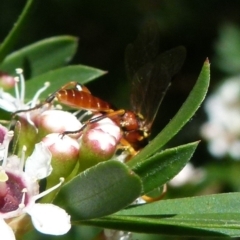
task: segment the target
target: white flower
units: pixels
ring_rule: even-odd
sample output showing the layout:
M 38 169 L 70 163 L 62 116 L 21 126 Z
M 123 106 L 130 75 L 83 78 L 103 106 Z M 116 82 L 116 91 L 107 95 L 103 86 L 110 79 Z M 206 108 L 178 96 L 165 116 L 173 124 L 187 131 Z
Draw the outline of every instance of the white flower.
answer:
M 203 180 L 205 173 L 202 168 L 195 168 L 191 163 L 187 163 L 187 164 L 174 178 L 169 181 L 169 185 L 176 187 L 179 187 L 185 184 L 190 183 L 197 183 Z
M 106 240 L 128 240 L 132 238 L 132 233 L 130 232 L 121 231 L 109 229 L 104 229 L 104 236 Z
M 60 186 L 64 180 L 60 178 L 60 183 L 52 188 L 40 193 L 39 190 L 38 180 L 49 176 L 52 170 L 51 163 L 51 154 L 42 142 L 35 145 L 35 149 L 32 155 L 26 160 L 25 168 L 24 172 L 24 158 L 26 149 L 23 149 L 21 160 L 16 156 L 7 157 L 9 143 L 13 136 L 13 134 L 10 130 L 6 135 L 0 151 L 4 152 L 3 157 L 2 165 L 0 168 L 0 220 L 0 233 L 1 239 L 15 239 L 13 232 L 10 231 L 9 227 L 5 221 L 9 222 L 12 218 L 16 219 L 26 214 L 26 213 L 30 215 L 33 224 L 36 229 L 41 232 L 54 235 L 58 235 L 67 233 L 71 227 L 70 220 L 70 216 L 62 209 L 52 204 L 40 204 L 35 202 L 37 200 Z
M 216 157 L 222 157 L 228 154 L 235 159 L 240 159 L 240 94 L 240 77 L 235 77 L 225 81 L 217 90 L 217 91 L 208 98 L 205 103 L 205 109 L 207 113 L 209 121 L 202 126 L 201 132 L 204 138 L 209 141 L 208 146 L 209 151 Z
M 71 226 L 70 221 L 70 216 L 62 209 L 55 205 L 51 204 L 35 204 L 33 208 L 31 209 L 30 214 L 32 218 L 32 222 L 35 228 L 39 231 L 46 234 L 61 235 L 65 234 L 69 230 Z
M 13 240 L 15 240 L 15 236 L 14 233 L 9 225 L 5 223 L 5 221 L 1 218 L 0 217 L 0 221 L 1 233 L 0 234 L 2 239 Z
M 3 89 L 0 89 L 0 108 L 1 108 L 9 112 L 14 112 L 21 109 L 27 109 L 32 107 L 35 106 L 38 100 L 41 93 L 46 90 L 46 89 L 49 85 L 49 83 L 46 83 L 44 87 L 38 90 L 33 98 L 30 102 L 26 103 L 24 102 L 25 96 L 25 80 L 23 74 L 23 70 L 21 69 L 16 69 L 16 73 L 19 75 L 15 78 L 16 83 L 15 84 L 15 97 L 8 93 L 3 91 Z M 19 85 L 20 83 L 20 87 L 19 89 Z
M 31 156 L 28 158 L 25 164 L 25 171 L 32 179 L 36 178 L 37 179 L 41 179 L 45 178 L 50 175 L 52 171 L 51 162 L 51 154 L 48 149 L 42 144 L 44 143 L 40 143 L 35 145 L 35 149 Z M 37 162 L 36 160 L 37 158 Z

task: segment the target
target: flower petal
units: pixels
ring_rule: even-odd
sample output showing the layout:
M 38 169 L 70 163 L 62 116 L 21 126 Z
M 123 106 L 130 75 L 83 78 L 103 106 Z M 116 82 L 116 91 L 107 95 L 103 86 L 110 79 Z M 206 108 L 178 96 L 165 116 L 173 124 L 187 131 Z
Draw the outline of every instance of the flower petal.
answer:
M 70 217 L 66 212 L 65 210 L 55 205 L 51 204 L 40 204 L 38 203 L 28 210 L 28 214 L 31 216 L 33 225 L 39 231 L 46 234 L 57 235 L 62 235 L 68 232 L 71 228 Z
M 13 112 L 17 110 L 16 106 L 12 103 L 3 99 L 0 99 L 0 108 L 6 110 L 4 111 Z
M 1 239 L 14 240 L 16 239 L 13 231 L 9 225 L 1 218 L 0 219 L 0 226 L 1 232 L 0 230 Z
M 1 108 L 9 112 L 13 112 L 17 110 L 17 106 L 20 104 L 16 98 L 15 98 L 10 94 L 6 92 L 4 92 L 1 88 L 0 90 L 0 108 Z
M 52 171 L 51 160 L 52 155 L 51 154 L 47 147 L 45 146 L 43 142 L 41 142 L 35 145 L 35 148 L 32 154 L 26 161 L 25 168 L 25 172 L 30 176 L 33 178 L 42 179 L 50 175 Z

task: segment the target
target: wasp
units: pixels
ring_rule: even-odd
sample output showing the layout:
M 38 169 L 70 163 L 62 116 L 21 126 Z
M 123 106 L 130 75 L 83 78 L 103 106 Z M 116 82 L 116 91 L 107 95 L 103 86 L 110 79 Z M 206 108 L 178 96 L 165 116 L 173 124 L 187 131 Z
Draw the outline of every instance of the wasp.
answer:
M 171 83 L 172 78 L 179 72 L 184 62 L 186 54 L 185 48 L 181 46 L 172 49 L 161 54 L 158 54 L 160 37 L 158 27 L 156 23 L 152 23 L 144 28 L 137 38 L 134 43 L 128 45 L 125 52 L 125 63 L 127 75 L 131 82 L 131 94 L 130 98 L 131 104 L 131 110 L 117 109 L 107 102 L 91 94 L 88 88 L 74 81 L 67 83 L 58 90 L 50 95 L 44 102 L 30 109 L 17 111 L 16 113 L 28 111 L 39 108 L 45 104 L 51 104 L 56 99 L 61 103 L 74 108 L 88 110 L 94 113 L 101 113 L 100 116 L 94 117 L 87 121 L 82 128 L 75 131 L 69 131 L 62 133 L 63 135 L 73 133 L 81 132 L 89 124 L 99 121 L 104 118 L 109 117 L 122 129 L 122 135 L 121 144 L 127 147 L 132 155 L 134 155 L 147 144 L 151 129 L 153 123 L 161 103 Z

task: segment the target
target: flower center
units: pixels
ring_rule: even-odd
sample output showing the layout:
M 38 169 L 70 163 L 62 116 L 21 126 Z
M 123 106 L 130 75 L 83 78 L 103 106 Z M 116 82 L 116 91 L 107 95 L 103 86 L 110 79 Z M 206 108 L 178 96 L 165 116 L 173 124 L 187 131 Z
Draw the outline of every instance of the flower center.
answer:
M 8 181 L 1 181 L 0 184 L 0 213 L 6 213 L 17 210 L 18 209 L 20 204 L 22 204 L 23 194 L 26 194 L 22 191 L 25 187 L 21 179 L 21 178 L 16 176 L 11 173 L 7 173 L 8 177 Z M 24 200 L 24 204 L 26 205 L 28 200 L 26 195 Z

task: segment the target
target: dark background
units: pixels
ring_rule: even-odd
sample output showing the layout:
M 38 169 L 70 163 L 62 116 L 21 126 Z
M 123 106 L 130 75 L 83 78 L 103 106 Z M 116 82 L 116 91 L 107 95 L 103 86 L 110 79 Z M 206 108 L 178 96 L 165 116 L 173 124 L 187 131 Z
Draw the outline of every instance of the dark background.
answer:
M 153 135 L 159 132 L 164 125 L 169 122 L 186 98 L 195 82 L 206 57 L 210 58 L 211 66 L 211 83 L 210 92 L 222 79 L 225 73 L 218 68 L 215 62 L 216 56 L 215 45 L 219 37 L 219 30 L 224 24 L 233 23 L 239 26 L 240 18 L 240 1 L 212 0 L 207 1 L 195 0 L 130 0 L 126 1 L 106 0 L 97 1 L 91 0 L 45 0 L 39 1 L 34 13 L 18 43 L 16 49 L 45 38 L 53 36 L 67 34 L 77 36 L 79 40 L 79 49 L 72 63 L 79 63 L 109 71 L 109 74 L 87 85 L 94 94 L 120 107 L 129 108 L 130 85 L 126 78 L 124 66 L 124 52 L 126 45 L 134 40 L 143 24 L 150 19 L 158 20 L 161 37 L 160 51 L 164 51 L 179 45 L 185 46 L 187 50 L 187 58 L 181 73 L 175 80 L 163 102 L 153 128 Z M 4 39 L 20 13 L 26 1 L 20 0 L 0 0 L 0 40 Z M 175 139 L 170 145 L 182 144 L 200 139 L 199 128 L 206 118 L 202 107 L 192 120 Z M 202 142 L 193 159 L 196 165 L 201 165 L 212 160 L 206 150 L 204 142 Z

